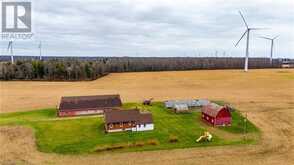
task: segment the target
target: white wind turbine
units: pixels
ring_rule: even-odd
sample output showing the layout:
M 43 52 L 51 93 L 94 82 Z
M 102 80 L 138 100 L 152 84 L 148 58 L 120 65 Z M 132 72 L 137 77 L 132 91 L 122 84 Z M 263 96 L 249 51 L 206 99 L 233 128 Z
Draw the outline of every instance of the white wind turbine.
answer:
M 247 39 L 246 40 L 246 53 L 245 62 L 244 71 L 246 72 L 248 71 L 248 67 L 249 53 L 249 44 L 250 34 L 251 30 L 256 30 L 265 29 L 263 28 L 252 28 L 248 26 L 247 22 L 246 22 L 244 17 L 241 12 L 240 10 L 239 12 L 240 16 L 241 16 L 244 23 L 246 27 L 246 31 L 243 34 L 239 40 L 235 45 L 235 48 L 246 34 Z
M 7 49 L 8 52 L 10 52 L 11 58 L 11 62 L 13 65 L 14 61 L 13 50 L 13 41 L 9 41 Z
M 275 39 L 279 37 L 279 36 L 280 35 L 276 36 L 273 38 L 265 37 L 261 36 L 260 38 L 266 39 L 271 41 L 271 46 L 270 59 L 270 63 L 272 64 L 273 53 L 274 41 Z

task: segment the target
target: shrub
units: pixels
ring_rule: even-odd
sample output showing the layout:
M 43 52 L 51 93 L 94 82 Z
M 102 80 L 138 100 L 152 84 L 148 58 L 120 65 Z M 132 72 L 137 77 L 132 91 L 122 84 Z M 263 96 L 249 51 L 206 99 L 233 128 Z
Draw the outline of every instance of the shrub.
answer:
M 107 150 L 113 150 L 125 148 L 127 146 L 124 144 L 115 144 L 109 147 L 107 147 Z
M 160 142 L 156 139 L 151 139 L 147 141 L 147 144 L 150 145 L 158 145 L 159 143 Z
M 115 145 L 108 146 L 104 146 L 96 148 L 95 151 L 96 152 L 110 151 L 120 149 L 122 149 L 129 146 L 125 144 L 113 144 Z
M 142 147 L 146 144 L 142 141 L 138 141 L 133 144 L 138 147 Z
M 170 143 L 174 143 L 178 142 L 178 137 L 174 135 L 170 135 L 169 140 Z

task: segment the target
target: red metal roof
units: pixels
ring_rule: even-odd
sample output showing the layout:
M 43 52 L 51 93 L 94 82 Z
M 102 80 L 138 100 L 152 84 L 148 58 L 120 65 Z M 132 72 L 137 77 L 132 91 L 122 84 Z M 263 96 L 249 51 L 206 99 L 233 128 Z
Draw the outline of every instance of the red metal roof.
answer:
M 208 105 L 204 106 L 203 106 L 201 111 L 206 114 L 207 114 L 212 117 L 216 117 L 219 112 L 220 111 L 225 107 L 218 105 L 214 103 L 209 103 Z
M 122 104 L 122 103 L 119 95 L 96 95 L 94 96 L 76 96 L 66 97 L 62 97 L 61 100 L 59 108 L 60 111 L 75 110 L 82 110 L 102 108 L 120 107 Z

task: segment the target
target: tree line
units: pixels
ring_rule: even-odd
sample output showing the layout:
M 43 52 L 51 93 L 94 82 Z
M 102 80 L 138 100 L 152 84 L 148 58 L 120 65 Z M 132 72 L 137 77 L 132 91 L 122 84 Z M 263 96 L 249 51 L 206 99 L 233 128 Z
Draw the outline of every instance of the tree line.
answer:
M 36 80 L 59 81 L 69 81 L 92 80 L 99 78 L 108 74 L 108 73 L 123 72 L 161 71 L 174 71 L 185 70 L 208 69 L 242 69 L 244 66 L 244 58 L 231 58 L 197 57 L 168 57 L 164 58 L 158 57 L 97 57 L 99 58 L 89 59 L 69 58 L 49 59 L 45 60 L 29 59 L 18 60 L 13 64 L 7 61 L 0 62 L 0 79 L 5 80 Z M 250 58 L 249 63 L 249 68 L 279 68 L 281 65 L 281 60 L 275 59 L 272 64 L 270 62 L 268 58 Z

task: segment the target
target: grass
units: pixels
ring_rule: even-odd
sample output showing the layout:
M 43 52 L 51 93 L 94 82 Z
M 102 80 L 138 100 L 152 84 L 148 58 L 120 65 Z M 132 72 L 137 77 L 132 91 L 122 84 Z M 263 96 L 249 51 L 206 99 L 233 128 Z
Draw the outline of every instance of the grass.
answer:
M 115 147 L 118 152 L 153 150 L 163 149 L 186 148 L 191 147 L 206 146 L 255 143 L 257 139 L 248 139 L 245 141 L 241 138 L 236 140 L 224 139 L 219 135 L 212 132 L 213 136 L 212 142 L 206 143 L 196 143 L 195 141 L 206 129 L 200 125 L 200 112 L 194 112 L 187 114 L 178 114 L 166 109 L 162 103 L 156 103 L 152 106 L 145 106 L 135 103 L 128 103 L 123 106 L 126 108 L 133 108 L 135 107 L 152 112 L 155 128 L 155 130 L 142 132 L 121 132 L 104 134 L 104 122 L 102 117 L 85 117 L 74 119 L 54 120 L 56 117 L 56 109 L 48 109 L 26 112 L 20 112 L 4 114 L 0 114 L 0 125 L 23 125 L 32 127 L 35 131 L 38 149 L 42 152 L 68 154 L 90 153 L 99 150 L 99 151 L 110 150 Z M 242 120 L 242 118 L 238 112 L 233 112 L 233 122 L 232 127 L 218 128 L 225 132 L 229 133 L 242 135 L 243 130 L 242 123 L 238 122 Z M 257 133 L 260 131 L 250 122 L 248 122 L 248 133 Z M 176 143 L 170 143 L 170 137 L 178 139 Z

